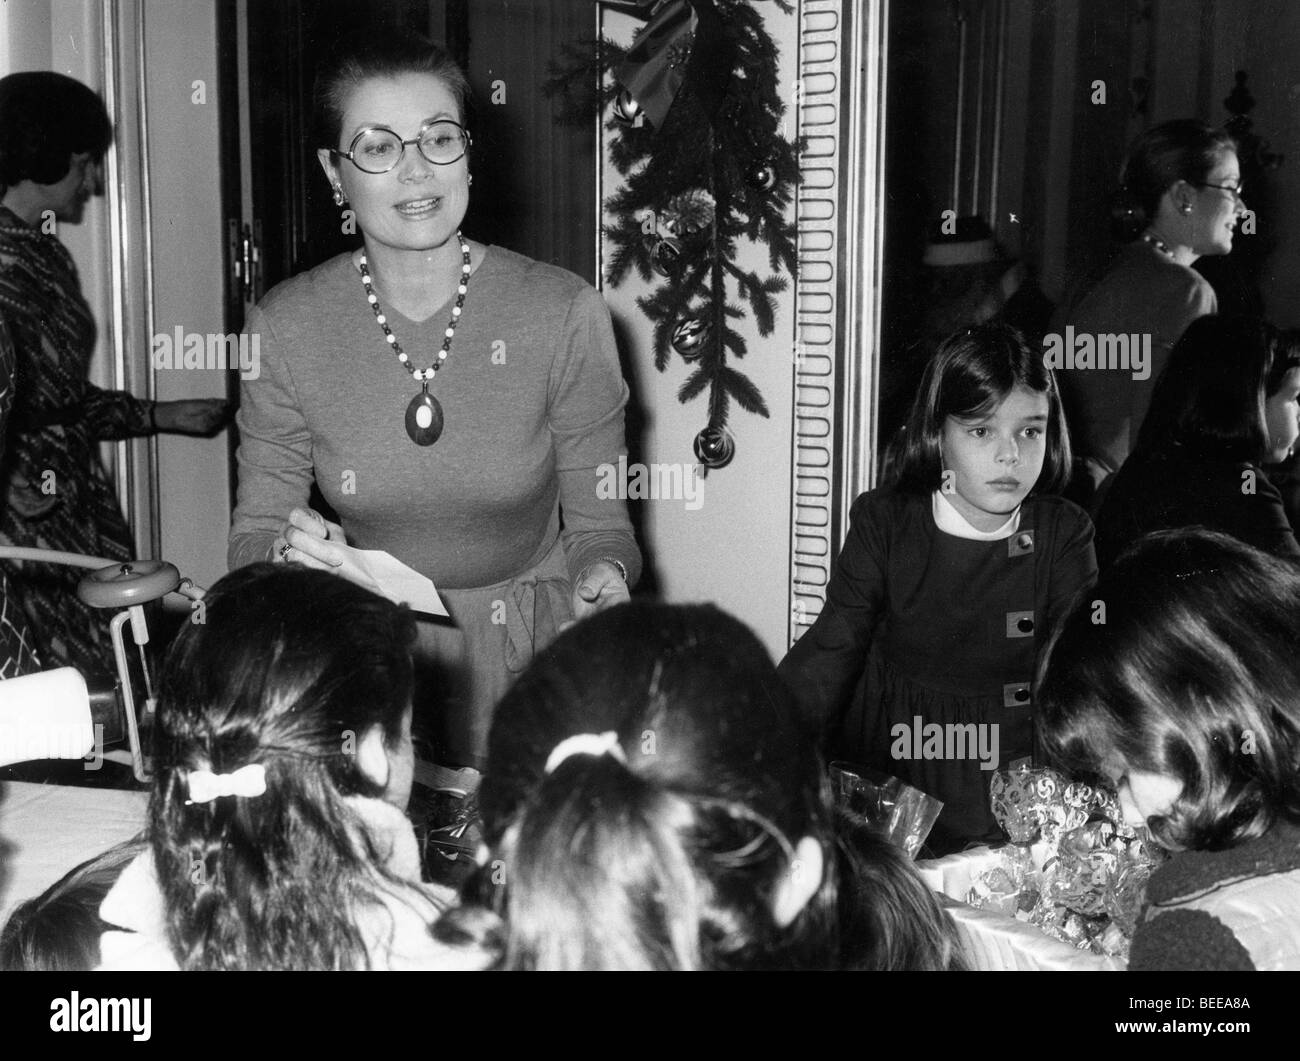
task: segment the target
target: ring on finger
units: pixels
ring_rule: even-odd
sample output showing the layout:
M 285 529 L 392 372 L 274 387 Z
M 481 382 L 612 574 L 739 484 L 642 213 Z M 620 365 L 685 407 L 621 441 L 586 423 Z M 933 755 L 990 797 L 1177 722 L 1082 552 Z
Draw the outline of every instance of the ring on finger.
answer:
M 280 548 L 278 552 L 281 560 L 287 562 L 287 553 L 291 550 L 292 546 L 286 541 Z

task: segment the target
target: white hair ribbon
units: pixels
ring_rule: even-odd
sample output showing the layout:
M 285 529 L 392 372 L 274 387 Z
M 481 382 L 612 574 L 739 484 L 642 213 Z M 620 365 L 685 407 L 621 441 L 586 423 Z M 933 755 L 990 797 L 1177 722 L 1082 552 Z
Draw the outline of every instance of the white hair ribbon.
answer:
M 625 764 L 627 760 L 615 731 L 606 731 L 600 734 L 588 733 L 578 734 L 568 737 L 557 744 L 548 757 L 544 772 L 548 775 L 552 773 L 569 757 L 575 755 L 589 755 L 597 757 L 608 754 Z
M 255 797 L 262 795 L 266 790 L 266 770 L 262 764 L 251 764 L 228 774 L 218 774 L 202 769 L 191 771 L 188 776 L 189 803 L 207 803 L 219 798 L 232 796 Z

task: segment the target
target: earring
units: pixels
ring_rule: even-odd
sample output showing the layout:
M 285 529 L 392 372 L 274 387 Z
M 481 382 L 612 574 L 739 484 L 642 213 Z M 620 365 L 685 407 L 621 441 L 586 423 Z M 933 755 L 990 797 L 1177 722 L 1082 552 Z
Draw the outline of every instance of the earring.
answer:
M 1186 215 L 1192 213 L 1192 207 L 1190 203 L 1183 202 L 1180 207 L 1180 212 Z
M 347 203 L 347 198 L 343 192 L 340 184 L 337 183 L 333 185 L 333 199 L 335 204 L 340 207 Z
M 472 186 L 474 178 L 473 173 L 467 175 L 467 186 Z

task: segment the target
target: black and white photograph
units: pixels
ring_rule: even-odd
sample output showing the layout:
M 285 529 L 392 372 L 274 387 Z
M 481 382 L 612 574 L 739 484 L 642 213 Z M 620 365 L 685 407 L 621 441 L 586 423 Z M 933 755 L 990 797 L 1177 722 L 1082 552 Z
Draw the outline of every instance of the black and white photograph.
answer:
M 1245 1037 L 1282 1024 L 1282 982 L 1229 975 L 1300 967 L 1300 2 L 1265 0 L 6 0 L 0 4 L 0 966 L 26 1028 L 170 1043 L 191 1003 L 171 971 L 279 972 L 368 970 L 454 974 L 450 996 L 482 994 L 470 972 L 850 972 L 914 1034 L 917 1016 L 1034 1012 L 1024 1030 L 1074 1026 L 1088 1040 Z M 312 979 L 319 1004 L 421 998 L 431 980 Z M 269 1004 L 253 980 L 205 980 L 225 1009 Z M 825 981 L 782 975 L 771 999 L 825 998 Z M 510 996 L 574 989 L 529 977 L 495 982 Z M 689 995 L 659 977 L 629 990 Z

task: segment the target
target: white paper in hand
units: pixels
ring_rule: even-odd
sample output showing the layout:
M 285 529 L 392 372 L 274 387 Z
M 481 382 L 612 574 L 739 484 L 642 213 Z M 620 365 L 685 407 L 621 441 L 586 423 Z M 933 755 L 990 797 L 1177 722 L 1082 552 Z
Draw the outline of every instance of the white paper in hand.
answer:
M 338 546 L 349 555 L 349 559 L 374 580 L 382 594 L 395 603 L 407 605 L 415 611 L 443 617 L 450 617 L 431 580 L 406 565 L 387 552 L 380 550 L 362 550 L 347 546 Z

